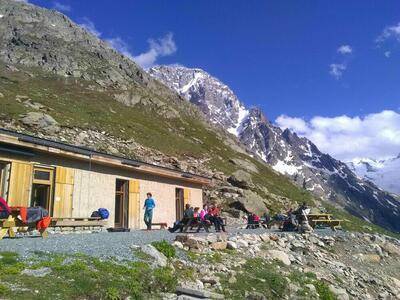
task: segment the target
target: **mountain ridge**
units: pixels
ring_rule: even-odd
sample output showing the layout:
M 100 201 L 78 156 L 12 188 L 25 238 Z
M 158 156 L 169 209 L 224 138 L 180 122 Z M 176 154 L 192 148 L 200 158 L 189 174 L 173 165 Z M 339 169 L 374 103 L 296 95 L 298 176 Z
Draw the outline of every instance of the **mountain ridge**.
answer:
M 371 182 L 363 180 L 355 175 L 345 163 L 341 162 L 322 152 L 309 140 L 294 133 L 287 129 L 283 130 L 271 123 L 260 109 L 256 108 L 247 109 L 230 88 L 211 75 L 200 69 L 192 69 L 179 66 L 157 66 L 149 69 L 149 74 L 175 90 L 193 104 L 199 105 L 200 108 L 212 122 L 223 127 L 229 132 L 237 136 L 240 142 L 275 170 L 290 177 L 297 185 L 311 192 L 316 196 L 328 201 L 332 201 L 339 204 L 350 212 L 370 222 L 376 222 L 382 225 L 390 227 L 395 230 L 400 230 L 400 202 L 388 193 L 380 189 Z M 219 92 L 222 85 L 224 89 L 224 93 Z M 196 78 L 195 84 L 192 84 L 192 78 Z M 182 91 L 181 86 L 188 87 Z M 222 99 L 216 98 L 222 94 Z M 242 111 L 240 119 L 238 113 Z

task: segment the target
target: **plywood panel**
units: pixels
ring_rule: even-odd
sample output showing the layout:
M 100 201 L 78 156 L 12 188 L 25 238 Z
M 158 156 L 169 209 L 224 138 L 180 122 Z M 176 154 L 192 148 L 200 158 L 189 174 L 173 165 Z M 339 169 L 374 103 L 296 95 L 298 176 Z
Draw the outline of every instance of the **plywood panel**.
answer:
M 74 169 L 70 168 L 62 167 L 57 167 L 56 170 L 56 183 L 71 184 L 73 185 L 74 183 Z
M 11 168 L 10 183 L 8 202 L 10 206 L 30 206 L 30 197 L 31 187 L 33 168 L 32 164 L 26 163 L 16 162 L 12 162 Z
M 134 228 L 139 228 L 140 226 L 140 197 L 139 180 L 129 180 L 129 227 Z
M 184 191 L 184 206 L 188 203 L 192 202 L 191 201 L 191 190 L 187 188 L 185 188 Z
M 57 167 L 56 170 L 55 189 L 53 209 L 52 217 L 72 217 L 73 189 L 74 191 L 74 169 L 62 167 Z

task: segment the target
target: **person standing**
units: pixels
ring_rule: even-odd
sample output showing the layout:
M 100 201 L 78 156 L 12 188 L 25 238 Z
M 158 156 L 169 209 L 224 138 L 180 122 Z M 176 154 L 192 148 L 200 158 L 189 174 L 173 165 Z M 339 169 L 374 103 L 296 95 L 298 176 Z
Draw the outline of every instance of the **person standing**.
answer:
M 144 207 L 145 210 L 144 215 L 144 221 L 147 227 L 147 230 L 151 230 L 152 221 L 153 215 L 153 210 L 155 207 L 155 201 L 152 197 L 152 195 L 151 193 L 147 193 L 147 199 L 145 200 Z

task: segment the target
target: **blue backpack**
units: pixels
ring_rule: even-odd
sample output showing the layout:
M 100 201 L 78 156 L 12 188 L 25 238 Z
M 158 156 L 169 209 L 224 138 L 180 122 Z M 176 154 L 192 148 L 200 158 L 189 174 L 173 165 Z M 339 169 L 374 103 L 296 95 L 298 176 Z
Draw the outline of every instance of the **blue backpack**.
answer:
M 98 210 L 99 216 L 100 214 L 101 219 L 108 219 L 109 215 L 109 211 L 105 208 L 99 208 Z

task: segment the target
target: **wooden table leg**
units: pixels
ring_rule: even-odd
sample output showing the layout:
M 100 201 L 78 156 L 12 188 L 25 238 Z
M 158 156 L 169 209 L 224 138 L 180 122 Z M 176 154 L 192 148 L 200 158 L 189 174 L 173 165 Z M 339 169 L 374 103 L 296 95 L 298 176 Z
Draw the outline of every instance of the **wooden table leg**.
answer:
M 15 238 L 15 236 L 16 236 L 14 231 L 12 227 L 11 227 L 9 228 L 8 229 L 8 233 L 10 238 Z
M 48 237 L 48 233 L 46 229 L 40 229 L 39 231 L 41 235 L 42 238 L 47 238 Z
M 8 228 L 0 228 L 0 241 L 5 235 L 6 237 L 7 231 L 8 233 Z

